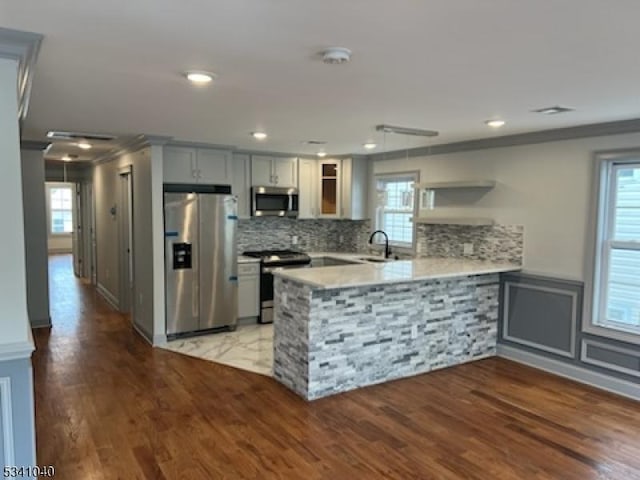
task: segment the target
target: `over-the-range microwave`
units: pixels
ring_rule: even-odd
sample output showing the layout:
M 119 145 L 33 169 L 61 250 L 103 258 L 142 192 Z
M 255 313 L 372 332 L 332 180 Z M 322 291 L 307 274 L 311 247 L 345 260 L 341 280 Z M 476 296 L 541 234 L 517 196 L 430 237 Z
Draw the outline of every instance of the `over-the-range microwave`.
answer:
M 270 187 L 252 187 L 251 192 L 251 206 L 252 216 L 258 217 L 265 216 L 298 217 L 298 190 L 294 188 Z

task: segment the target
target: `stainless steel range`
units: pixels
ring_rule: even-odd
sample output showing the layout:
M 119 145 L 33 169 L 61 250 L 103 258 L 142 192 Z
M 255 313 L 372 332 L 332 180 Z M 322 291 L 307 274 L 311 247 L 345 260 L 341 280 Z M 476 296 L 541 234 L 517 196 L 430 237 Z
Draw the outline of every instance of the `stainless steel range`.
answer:
M 261 305 L 259 323 L 273 323 L 273 301 L 274 297 L 273 286 L 273 272 L 278 269 L 301 268 L 309 267 L 311 263 L 311 259 L 307 254 L 290 250 L 265 250 L 261 251 L 252 251 L 244 252 L 244 255 L 255 258 L 259 258 L 261 262 L 260 291 L 260 299 Z

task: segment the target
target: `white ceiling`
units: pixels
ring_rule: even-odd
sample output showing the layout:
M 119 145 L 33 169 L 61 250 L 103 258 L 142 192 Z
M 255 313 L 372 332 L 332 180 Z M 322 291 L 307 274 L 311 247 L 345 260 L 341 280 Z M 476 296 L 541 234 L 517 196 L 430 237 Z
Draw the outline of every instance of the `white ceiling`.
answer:
M 230 0 L 99 0 L 0 0 L 0 26 L 45 34 L 35 76 L 31 104 L 24 131 L 26 139 L 43 139 L 47 130 L 165 135 L 179 139 L 274 151 L 315 152 L 316 148 L 301 144 L 304 139 L 326 140 L 328 153 L 365 153 L 361 143 L 373 139 L 383 146 L 383 136 L 373 130 L 380 123 L 439 130 L 441 134 L 436 140 L 387 135 L 387 149 L 438 143 L 640 117 L 640 64 L 637 60 L 639 0 L 385 0 Z M 344 46 L 353 50 L 352 63 L 340 66 L 323 64 L 316 53 L 327 46 Z M 205 69 L 220 75 L 214 87 L 194 89 L 180 74 L 187 69 Z M 529 110 L 557 104 L 575 107 L 576 112 L 555 116 L 536 115 Z M 492 132 L 483 121 L 498 116 L 508 121 L 506 127 Z M 248 133 L 259 128 L 269 133 L 268 141 L 257 143 Z

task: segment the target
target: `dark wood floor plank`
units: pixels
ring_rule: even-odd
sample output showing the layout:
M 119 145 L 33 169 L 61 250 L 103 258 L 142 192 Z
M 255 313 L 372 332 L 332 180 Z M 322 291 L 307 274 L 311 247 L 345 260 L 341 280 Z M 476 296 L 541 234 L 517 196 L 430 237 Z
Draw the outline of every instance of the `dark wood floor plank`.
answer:
M 282 479 L 329 480 L 391 479 L 406 480 L 500 479 L 571 480 L 609 479 L 640 480 L 640 404 L 496 357 L 307 403 L 270 378 L 162 350 L 153 349 L 134 332 L 128 317 L 113 311 L 90 286 L 73 277 L 69 257 L 55 256 L 50 259 L 51 300 L 53 328 L 36 330 L 34 362 L 38 463 L 56 465 L 57 477 L 66 480 Z

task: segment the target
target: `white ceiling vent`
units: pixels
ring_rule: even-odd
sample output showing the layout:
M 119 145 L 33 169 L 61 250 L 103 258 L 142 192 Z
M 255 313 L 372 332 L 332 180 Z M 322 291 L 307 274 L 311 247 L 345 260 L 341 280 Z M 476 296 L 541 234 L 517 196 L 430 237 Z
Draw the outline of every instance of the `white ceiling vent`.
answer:
M 327 64 L 341 64 L 349 62 L 352 54 L 351 50 L 341 47 L 332 47 L 320 52 L 323 58 L 323 62 Z

